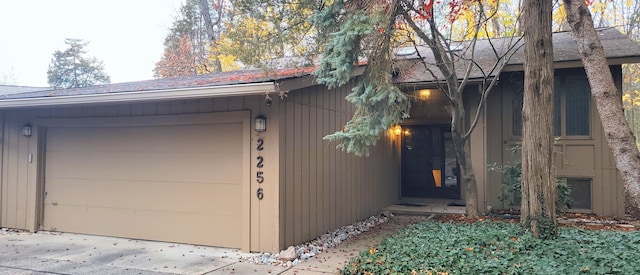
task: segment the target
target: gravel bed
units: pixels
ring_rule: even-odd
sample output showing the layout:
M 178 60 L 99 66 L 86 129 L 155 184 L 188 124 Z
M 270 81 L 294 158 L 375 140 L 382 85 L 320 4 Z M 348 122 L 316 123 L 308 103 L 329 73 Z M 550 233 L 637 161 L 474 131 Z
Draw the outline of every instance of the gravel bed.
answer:
M 311 241 L 295 246 L 295 250 L 297 255 L 297 259 L 290 261 L 283 261 L 277 260 L 279 253 L 255 253 L 251 256 L 242 258 L 242 261 L 256 264 L 280 266 L 295 266 L 301 262 L 313 257 L 326 250 L 337 246 L 344 241 L 367 231 L 373 227 L 379 225 L 388 221 L 391 214 L 387 213 L 380 213 L 380 214 L 372 216 L 365 220 L 357 222 L 351 225 L 344 226 L 336 230 L 326 233 Z

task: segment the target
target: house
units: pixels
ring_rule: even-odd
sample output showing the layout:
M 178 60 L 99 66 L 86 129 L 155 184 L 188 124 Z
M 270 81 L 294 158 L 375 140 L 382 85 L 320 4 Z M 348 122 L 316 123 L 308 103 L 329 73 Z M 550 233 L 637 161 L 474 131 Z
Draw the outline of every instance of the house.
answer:
M 558 177 L 566 180 L 571 190 L 572 205 L 570 211 L 592 213 L 604 216 L 624 217 L 624 184 L 616 167 L 615 160 L 604 136 L 604 132 L 594 103 L 591 98 L 589 85 L 576 48 L 575 40 L 570 32 L 560 32 L 553 35 L 555 77 L 554 106 L 554 133 L 557 138 L 555 149 L 555 159 Z M 471 135 L 472 163 L 478 186 L 479 211 L 519 207 L 519 201 L 500 201 L 502 174 L 485 168 L 493 164 L 509 164 L 519 157 L 511 151 L 521 141 L 522 105 L 524 82 L 523 66 L 524 60 L 523 48 L 518 49 L 499 74 L 487 74 L 496 61 L 494 50 L 500 53 L 505 51 L 512 38 L 489 40 L 479 40 L 475 50 L 476 61 L 483 70 L 474 67 L 469 76 L 470 83 L 482 81 L 483 76 L 499 77 L 498 85 L 493 89 L 486 100 L 485 108 L 481 109 L 479 123 Z M 455 162 L 450 134 L 450 110 L 446 99 L 440 92 L 434 91 L 434 79 L 419 62 L 396 80 L 401 87 L 419 99 L 412 109 L 411 118 L 404 121 L 402 127 L 401 199 L 412 201 L 411 197 L 445 199 L 454 199 L 456 203 L 464 204 L 465 186 L 461 186 L 456 179 Z M 613 28 L 601 28 L 598 33 L 606 52 L 608 62 L 619 92 L 622 88 L 622 64 L 640 63 L 640 46 Z M 478 110 L 477 106 L 480 99 L 478 84 L 468 84 L 465 103 L 469 108 L 467 114 L 469 122 Z M 434 63 L 433 58 L 428 49 L 419 49 L 427 63 Z M 419 56 L 415 53 L 403 56 L 410 60 Z M 435 150 L 428 144 L 439 144 L 443 149 Z M 457 66 L 461 76 L 466 66 Z M 425 177 L 428 183 L 425 188 Z M 461 47 L 469 46 L 462 43 Z
M 1 133 L 0 226 L 31 231 L 45 230 L 125 237 L 238 248 L 247 251 L 274 251 L 312 239 L 328 231 L 367 217 L 390 205 L 400 202 L 427 202 L 464 203 L 465 194 L 456 174 L 456 161 L 451 152 L 449 111 L 440 94 L 433 90 L 435 84 L 416 69 L 399 78 L 398 84 L 409 94 L 424 95 L 413 109 L 412 117 L 403 123 L 402 130 L 385 132 L 367 158 L 342 152 L 321 137 L 341 129 L 354 112 L 353 106 L 344 100 L 354 83 L 331 91 L 315 83 L 309 69 L 276 70 L 271 76 L 255 71 L 241 71 L 174 79 L 165 79 L 6 95 L 0 98 Z M 558 175 L 569 179 L 577 200 L 576 208 L 602 215 L 624 215 L 622 185 L 593 107 L 571 36 L 567 32 L 554 35 L 557 54 L 558 120 Z M 511 160 L 508 148 L 518 140 L 522 61 L 516 55 L 499 76 L 500 84 L 490 96 L 472 138 L 472 160 L 479 186 L 479 207 L 481 211 L 508 207 L 498 200 L 501 176 L 485 169 L 491 163 L 504 163 Z M 640 61 L 640 47 L 613 29 L 600 30 L 617 83 L 621 81 L 621 64 Z M 468 102 L 477 101 L 477 93 L 469 92 Z

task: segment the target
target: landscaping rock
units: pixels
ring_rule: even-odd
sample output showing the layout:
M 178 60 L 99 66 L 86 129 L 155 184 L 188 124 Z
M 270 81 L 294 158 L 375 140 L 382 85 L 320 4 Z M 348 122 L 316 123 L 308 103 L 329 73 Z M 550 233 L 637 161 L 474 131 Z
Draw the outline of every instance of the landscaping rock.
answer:
M 292 261 L 294 260 L 298 257 L 294 246 L 290 246 L 285 250 L 281 251 L 276 258 L 277 260 L 282 261 Z
M 357 222 L 351 225 L 345 226 L 320 236 L 313 240 L 295 247 L 291 246 L 277 254 L 263 253 L 258 253 L 241 260 L 251 263 L 264 265 L 285 266 L 285 267 L 294 266 L 301 262 L 309 259 L 321 253 L 330 248 L 335 247 L 346 240 L 367 231 L 371 228 L 386 222 L 390 219 L 390 216 L 386 216 L 382 214 L 372 216 L 365 220 Z M 292 256 L 296 256 L 291 258 L 285 258 L 285 256 Z M 284 255 L 288 253 L 290 255 Z

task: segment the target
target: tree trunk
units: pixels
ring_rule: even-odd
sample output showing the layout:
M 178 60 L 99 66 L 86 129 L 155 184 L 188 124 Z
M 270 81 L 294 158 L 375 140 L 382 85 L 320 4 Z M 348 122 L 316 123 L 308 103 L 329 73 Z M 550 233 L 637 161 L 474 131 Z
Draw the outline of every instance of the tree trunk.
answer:
M 211 49 L 211 48 L 217 39 L 216 35 L 213 28 L 214 24 L 211 18 L 208 0 L 200 0 L 199 3 L 201 13 L 205 22 L 207 35 L 210 43 L 207 50 Z M 221 72 L 222 70 L 220 61 L 217 57 L 217 53 L 212 53 L 214 54 L 213 67 L 212 72 Z M 219 20 L 220 15 L 217 14 Z
M 554 80 L 552 34 L 551 23 L 552 1 L 544 0 L 525 0 L 523 4 L 524 8 L 525 74 L 523 110 L 522 167 L 522 184 L 521 221 L 523 225 L 531 231 L 534 237 L 547 238 L 554 236 L 557 232 L 556 209 L 556 187 L 553 148 L 554 141 L 553 130 L 553 86 Z
M 635 137 L 625 118 L 620 95 L 615 85 L 607 63 L 603 48 L 595 30 L 591 15 L 584 1 L 578 1 L 564 0 L 567 18 L 573 34 L 576 39 L 579 52 L 588 78 L 592 93 L 605 133 L 608 144 L 612 150 L 616 161 L 616 165 L 625 183 L 625 194 L 631 207 L 637 210 L 640 206 L 640 154 L 635 142 Z
M 456 98 L 452 104 L 453 111 L 452 114 L 452 139 L 458 163 L 460 167 L 460 175 L 461 183 L 465 188 L 465 208 L 467 216 L 475 218 L 479 216 L 478 203 L 477 184 L 471 161 L 471 154 L 469 138 L 465 136 L 466 129 L 465 116 L 465 110 L 463 104 L 462 94 L 458 92 L 454 94 L 454 98 Z

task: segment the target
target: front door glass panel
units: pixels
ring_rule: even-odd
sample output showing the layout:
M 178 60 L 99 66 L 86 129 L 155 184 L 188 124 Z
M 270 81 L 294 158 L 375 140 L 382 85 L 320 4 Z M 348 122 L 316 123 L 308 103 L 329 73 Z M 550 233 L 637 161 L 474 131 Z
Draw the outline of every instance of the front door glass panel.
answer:
M 409 198 L 436 198 L 459 199 L 460 195 L 459 172 L 452 141 L 450 127 L 438 126 L 404 126 L 402 137 L 402 197 Z

